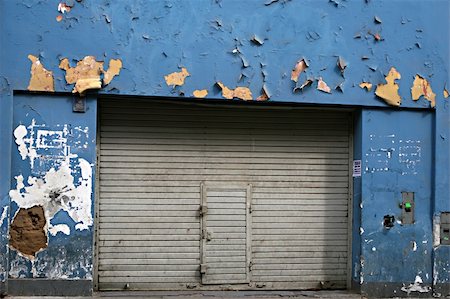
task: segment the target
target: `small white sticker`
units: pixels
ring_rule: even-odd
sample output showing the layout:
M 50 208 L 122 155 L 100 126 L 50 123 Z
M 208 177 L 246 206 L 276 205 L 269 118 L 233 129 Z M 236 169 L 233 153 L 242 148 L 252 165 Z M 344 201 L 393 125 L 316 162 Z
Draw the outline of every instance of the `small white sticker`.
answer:
M 353 177 L 361 177 L 361 160 L 354 160 L 353 163 Z

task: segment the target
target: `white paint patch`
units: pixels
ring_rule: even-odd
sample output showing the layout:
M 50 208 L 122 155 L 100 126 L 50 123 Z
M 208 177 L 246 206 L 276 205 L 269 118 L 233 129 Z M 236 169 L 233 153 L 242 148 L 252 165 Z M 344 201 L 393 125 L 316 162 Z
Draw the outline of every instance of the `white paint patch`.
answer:
M 71 233 L 70 228 L 64 224 L 51 225 L 50 222 L 58 211 L 66 211 L 76 224 L 74 229 L 81 230 L 86 230 L 93 224 L 92 209 L 92 166 L 89 162 L 75 154 L 71 154 L 71 147 L 68 142 L 68 137 L 73 135 L 67 124 L 60 130 L 47 130 L 44 125 L 37 125 L 34 118 L 27 131 L 25 125 L 19 125 L 14 132 L 19 152 L 23 160 L 30 158 L 30 167 L 33 174 L 34 159 L 43 156 L 38 160 L 40 168 L 50 161 L 53 168 L 49 169 L 45 167 L 38 177 L 29 176 L 25 185 L 23 175 L 16 176 L 16 188 L 9 192 L 11 199 L 21 208 L 30 208 L 40 204 L 44 209 L 48 230 L 53 236 L 60 232 L 67 235 Z M 78 132 L 86 137 L 89 128 L 79 128 Z M 42 154 L 38 156 L 36 149 Z
M 360 228 L 360 234 L 361 236 L 364 232 L 364 230 L 361 226 Z
M 30 208 L 37 205 L 43 206 L 46 215 L 48 227 L 51 227 L 50 222 L 54 215 L 61 210 L 66 211 L 73 220 L 77 223 L 75 228 L 81 230 L 89 229 L 93 222 L 91 211 L 92 175 L 92 169 L 90 164 L 86 160 L 79 158 L 79 164 L 74 167 L 80 169 L 81 175 L 78 182 L 78 186 L 76 188 L 70 165 L 70 158 L 68 157 L 66 161 L 61 164 L 58 170 L 51 168 L 45 175 L 43 179 L 32 177 L 28 177 L 28 186 L 21 188 L 23 184 L 21 180 L 17 180 L 17 188 L 9 193 L 12 200 L 21 208 Z
M 413 251 L 417 251 L 417 244 L 414 240 L 412 243 L 412 249 Z
M 0 218 L 0 227 L 2 226 L 4 221 L 7 219 L 7 214 L 8 208 L 6 205 L 3 209 L 3 211 Z
M 376 247 L 372 247 L 372 251 L 375 252 L 377 250 Z
M 56 236 L 58 232 L 61 232 L 66 235 L 70 235 L 70 229 L 68 225 L 64 224 L 56 224 L 58 225 L 53 225 L 48 228 L 49 233 L 54 236 Z
M 435 215 L 433 218 L 433 247 L 436 247 L 440 245 L 440 228 L 441 230 L 440 223 L 440 217 L 439 215 Z
M 417 275 L 415 279 L 415 280 L 414 284 L 409 284 L 409 286 L 404 286 L 400 289 L 405 292 L 409 295 L 411 292 L 415 292 L 424 293 L 430 292 L 431 288 L 432 287 L 427 286 L 423 286 L 423 281 L 419 275 Z
M 14 135 L 16 144 L 18 145 L 18 149 L 20 154 L 22 158 L 22 160 L 25 160 L 27 158 L 28 154 L 28 150 L 26 145 L 25 144 L 24 138 L 27 134 L 27 130 L 25 126 L 23 125 L 19 125 L 14 131 Z

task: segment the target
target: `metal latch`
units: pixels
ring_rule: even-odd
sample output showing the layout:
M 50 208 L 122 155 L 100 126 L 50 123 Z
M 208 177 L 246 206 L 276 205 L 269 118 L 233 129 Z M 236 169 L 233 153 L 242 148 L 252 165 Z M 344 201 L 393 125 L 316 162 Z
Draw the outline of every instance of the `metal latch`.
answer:
M 206 205 L 201 205 L 199 209 L 199 212 L 200 216 L 203 216 L 207 214 L 208 208 Z
M 206 264 L 201 264 L 200 267 L 200 273 L 202 274 L 206 274 L 207 266 Z

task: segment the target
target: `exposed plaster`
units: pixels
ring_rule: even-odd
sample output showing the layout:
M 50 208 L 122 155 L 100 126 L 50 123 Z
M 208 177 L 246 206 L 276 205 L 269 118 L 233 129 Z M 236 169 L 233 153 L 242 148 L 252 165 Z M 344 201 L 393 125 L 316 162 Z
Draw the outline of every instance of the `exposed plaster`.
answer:
M 359 84 L 359 87 L 363 89 L 365 88 L 368 92 L 370 92 L 372 88 L 373 84 L 372 86 L 372 83 L 368 82 L 363 82 Z
M 300 75 L 303 72 L 309 67 L 309 63 L 304 58 L 300 60 L 298 60 L 296 64 L 292 70 L 291 75 L 291 80 L 297 83 Z
M 186 77 L 190 76 L 190 75 L 186 68 L 183 67 L 180 72 L 174 72 L 164 76 L 165 81 L 168 86 L 174 86 L 172 87 L 180 86 L 184 85 L 184 80 L 185 82 Z
M 416 75 L 411 90 L 412 100 L 417 101 L 422 95 L 426 99 L 431 102 L 431 107 L 435 107 L 435 102 L 436 94 L 433 92 L 430 84 L 426 79 L 419 75 Z
M 120 74 L 120 71 L 122 67 L 122 61 L 119 59 L 111 59 L 109 62 L 109 66 L 107 71 L 105 72 L 104 73 L 103 83 L 104 85 L 108 85 L 112 80 L 114 77 Z
M 231 99 L 236 98 L 244 100 L 251 100 L 253 99 L 252 94 L 249 88 L 245 87 L 236 87 L 235 89 L 231 89 L 227 87 L 222 83 L 220 82 L 215 83 L 221 88 L 222 92 L 222 96 L 227 99 Z
M 32 62 L 30 71 L 31 75 L 30 81 L 27 89 L 31 91 L 39 91 L 54 92 L 54 83 L 53 72 L 47 70 L 43 66 L 38 57 L 31 55 L 28 55 L 28 59 Z
M 395 106 L 400 106 L 401 102 L 401 98 L 398 92 L 400 86 L 394 81 L 400 79 L 401 79 L 401 75 L 393 66 L 385 78 L 387 83 L 385 84 L 379 84 L 375 92 L 376 95 L 381 98 L 390 105 Z
M 35 254 L 48 246 L 48 242 L 46 228 L 47 222 L 45 218 L 43 206 L 38 205 L 27 208 L 20 208 L 17 212 L 10 226 L 9 237 L 9 246 L 19 252 L 24 256 L 30 259 L 34 259 Z
M 327 93 L 331 93 L 331 89 L 322 78 L 319 78 L 318 81 L 317 86 L 317 90 Z
M 205 89 L 201 90 L 194 90 L 193 95 L 194 97 L 199 98 L 204 98 L 208 95 L 208 91 Z
M 104 74 L 104 85 L 108 85 L 114 77 L 119 74 L 122 67 L 122 61 L 119 59 L 111 59 L 109 62 L 109 68 L 106 72 L 103 67 L 104 63 L 103 61 L 96 61 L 95 56 L 85 56 L 82 60 L 78 61 L 76 67 L 70 67 L 69 61 L 66 57 L 60 61 L 59 68 L 60 68 L 66 71 L 65 77 L 67 84 L 76 84 L 72 92 L 75 93 L 84 94 L 86 90 L 93 89 L 99 89 L 102 87 L 101 74 Z

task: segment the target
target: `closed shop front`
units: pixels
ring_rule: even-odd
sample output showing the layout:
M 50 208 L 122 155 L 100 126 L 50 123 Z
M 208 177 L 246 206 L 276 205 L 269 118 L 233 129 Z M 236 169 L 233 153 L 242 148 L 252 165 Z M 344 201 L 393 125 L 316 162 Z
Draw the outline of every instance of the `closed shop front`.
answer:
M 97 203 L 97 277 L 99 290 L 129 289 L 133 290 L 222 289 L 226 286 L 235 289 L 302 289 L 323 287 L 346 288 L 348 276 L 349 242 L 349 162 L 351 158 L 350 113 L 334 110 L 259 106 L 196 104 L 154 101 L 106 100 L 100 102 L 99 133 L 99 199 Z

